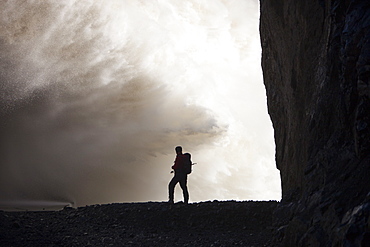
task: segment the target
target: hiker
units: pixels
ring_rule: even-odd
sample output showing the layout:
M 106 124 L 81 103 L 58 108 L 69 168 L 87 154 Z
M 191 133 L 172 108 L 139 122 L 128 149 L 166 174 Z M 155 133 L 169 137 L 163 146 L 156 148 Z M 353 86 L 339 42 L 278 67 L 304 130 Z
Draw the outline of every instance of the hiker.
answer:
M 186 164 L 186 162 L 190 162 L 190 166 L 191 168 L 190 154 L 187 153 L 186 155 L 182 153 L 182 147 L 178 145 L 175 149 L 177 155 L 173 165 L 172 168 L 174 171 L 174 176 L 170 182 L 168 186 L 169 192 L 169 203 L 174 203 L 174 190 L 177 183 L 180 183 L 180 186 L 183 192 L 184 202 L 186 204 L 188 204 L 189 199 L 189 195 L 187 185 L 187 175 L 191 172 L 187 171 Z

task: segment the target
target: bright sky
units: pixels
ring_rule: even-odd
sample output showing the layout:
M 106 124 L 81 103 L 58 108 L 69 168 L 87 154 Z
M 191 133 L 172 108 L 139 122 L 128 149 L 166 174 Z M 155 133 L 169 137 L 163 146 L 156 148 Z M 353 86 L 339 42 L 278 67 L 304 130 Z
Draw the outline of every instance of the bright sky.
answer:
M 259 0 L 228 1 L 218 0 L 160 0 L 154 1 L 113 0 L 108 2 L 88 0 L 47 1 L 19 3 L 15 1 L 0 3 L 1 23 L 0 35 L 4 41 L 0 47 L 2 64 L 13 64 L 0 68 L 4 83 L 2 100 L 5 106 L 1 110 L 8 120 L 1 130 L 4 147 L 1 159 L 0 203 L 9 205 L 39 201 L 69 202 L 77 206 L 99 203 L 140 201 L 167 201 L 167 185 L 171 178 L 169 172 L 175 156 L 174 147 L 181 144 L 186 152 L 190 152 L 196 165 L 189 179 L 190 201 L 223 200 L 280 200 L 281 194 L 279 171 L 275 168 L 273 129 L 267 110 L 266 96 L 260 63 L 261 51 L 259 36 Z M 175 199 L 182 200 L 181 191 L 177 187 Z

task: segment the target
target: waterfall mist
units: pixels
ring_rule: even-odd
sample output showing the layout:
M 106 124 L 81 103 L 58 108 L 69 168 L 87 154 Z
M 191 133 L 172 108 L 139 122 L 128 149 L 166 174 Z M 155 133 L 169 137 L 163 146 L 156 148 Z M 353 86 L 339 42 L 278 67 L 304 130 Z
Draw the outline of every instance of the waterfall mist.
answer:
M 274 146 L 272 125 L 268 115 L 260 65 L 260 48 L 258 28 L 258 1 L 159 0 L 155 1 L 127 0 L 98 1 L 90 0 L 38 1 L 15 0 L 0 2 L 0 135 L 0 207 L 19 207 L 46 201 L 82 206 L 88 204 L 115 202 L 154 201 L 167 200 L 167 185 L 172 176 L 169 172 L 175 156 L 174 147 L 180 145 L 192 155 L 195 165 L 188 181 L 191 201 L 219 199 L 252 200 L 280 199 L 280 178 L 274 162 Z M 174 199 L 182 200 L 179 189 Z

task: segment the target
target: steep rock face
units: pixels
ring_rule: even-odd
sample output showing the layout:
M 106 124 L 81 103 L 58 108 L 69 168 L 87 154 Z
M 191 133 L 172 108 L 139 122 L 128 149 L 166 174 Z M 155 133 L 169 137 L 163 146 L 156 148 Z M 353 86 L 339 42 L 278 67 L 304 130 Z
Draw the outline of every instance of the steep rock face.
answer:
M 366 0 L 331 0 L 296 1 L 290 0 L 261 0 L 261 14 L 260 27 L 262 50 L 262 66 L 267 93 L 269 113 L 274 124 L 276 147 L 276 164 L 281 173 L 283 196 L 281 205 L 276 212 L 277 224 L 280 228 L 275 240 L 285 246 L 358 246 L 370 244 L 370 84 L 370 2 Z

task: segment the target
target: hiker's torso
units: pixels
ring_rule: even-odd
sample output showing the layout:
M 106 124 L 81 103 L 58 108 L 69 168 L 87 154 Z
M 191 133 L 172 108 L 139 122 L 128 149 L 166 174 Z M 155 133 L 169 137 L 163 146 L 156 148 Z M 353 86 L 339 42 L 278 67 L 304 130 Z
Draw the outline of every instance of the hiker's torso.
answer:
M 186 158 L 184 154 L 178 154 L 175 159 L 173 169 L 178 172 L 184 169 L 184 165 L 185 161 Z

